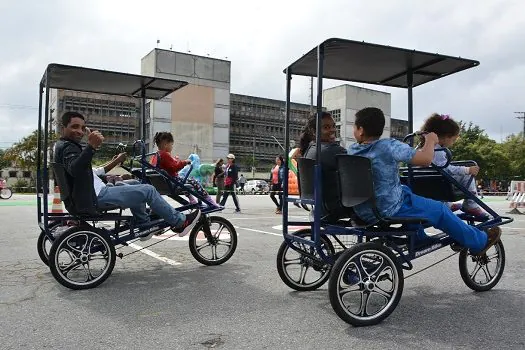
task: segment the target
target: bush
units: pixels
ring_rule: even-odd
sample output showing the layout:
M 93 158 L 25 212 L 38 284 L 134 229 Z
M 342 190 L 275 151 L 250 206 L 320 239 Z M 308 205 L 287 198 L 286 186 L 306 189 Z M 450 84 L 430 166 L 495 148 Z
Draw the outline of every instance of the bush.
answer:
M 27 193 L 31 192 L 32 188 L 29 188 L 29 184 L 27 180 L 23 179 L 18 179 L 12 187 L 13 191 L 13 192 L 22 193 Z

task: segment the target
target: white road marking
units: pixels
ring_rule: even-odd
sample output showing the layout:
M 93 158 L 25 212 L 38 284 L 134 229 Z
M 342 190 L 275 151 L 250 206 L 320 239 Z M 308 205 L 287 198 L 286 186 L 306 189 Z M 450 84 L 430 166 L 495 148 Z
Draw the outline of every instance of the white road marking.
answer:
M 143 248 L 140 246 L 134 243 L 129 243 L 130 247 L 139 251 L 149 256 L 159 260 L 167 263 L 173 266 L 177 266 L 182 264 L 180 263 L 165 257 L 161 256 L 158 254 L 148 249 Z
M 272 235 L 277 236 L 283 237 L 282 233 L 277 233 L 265 231 L 253 229 L 236 226 L 233 226 L 237 229 L 250 231 L 260 233 Z

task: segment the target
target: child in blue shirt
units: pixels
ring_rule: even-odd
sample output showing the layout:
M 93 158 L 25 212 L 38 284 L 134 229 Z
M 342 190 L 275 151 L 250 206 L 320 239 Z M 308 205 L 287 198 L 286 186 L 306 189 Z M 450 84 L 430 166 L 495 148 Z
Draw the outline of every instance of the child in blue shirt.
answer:
M 409 188 L 401 185 L 399 176 L 398 163 L 404 162 L 419 166 L 430 166 L 434 156 L 434 148 L 438 141 L 438 136 L 434 133 L 425 134 L 425 145 L 420 150 L 416 150 L 404 143 L 393 139 L 380 139 L 385 123 L 384 113 L 378 108 L 368 107 L 357 112 L 355 117 L 354 133 L 357 143 L 350 146 L 348 150 L 349 154 L 367 157 L 371 160 L 377 209 L 383 217 L 419 217 L 426 218 L 432 226 L 448 234 L 462 246 L 469 249 L 472 254 L 483 254 L 500 239 L 501 231 L 500 227 L 492 227 L 485 232 L 465 223 L 450 211 L 446 204 L 413 194 Z M 372 224 L 378 221 L 369 203 L 359 204 L 354 209 L 357 215 L 366 222 Z

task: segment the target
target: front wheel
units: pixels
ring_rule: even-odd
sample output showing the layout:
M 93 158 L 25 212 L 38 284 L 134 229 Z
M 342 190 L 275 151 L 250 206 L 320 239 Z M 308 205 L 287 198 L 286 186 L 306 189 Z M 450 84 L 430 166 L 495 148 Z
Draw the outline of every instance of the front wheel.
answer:
M 355 245 L 345 251 L 334 264 L 328 286 L 330 302 L 337 315 L 346 322 L 354 326 L 366 326 L 378 324 L 393 312 L 400 300 L 404 285 L 403 271 L 396 257 L 390 249 L 373 242 L 368 242 Z
M 2 188 L 0 191 L 0 198 L 3 199 L 7 199 L 11 198 L 12 194 L 12 190 L 9 188 Z
M 104 231 L 89 226 L 87 227 L 73 227 L 64 232 L 54 241 L 49 253 L 49 266 L 52 274 L 59 283 L 68 288 L 77 290 L 93 288 L 104 282 L 110 275 L 114 267 L 116 258 L 114 245 L 111 239 Z
M 37 241 L 37 251 L 40 258 L 44 264 L 49 265 L 49 253 L 54 240 L 60 235 L 60 233 L 68 229 L 68 226 L 62 225 L 62 222 L 56 221 L 49 223 L 48 229 L 50 233 L 54 237 L 52 241 L 45 232 L 41 230 L 40 234 Z
M 225 218 L 217 216 L 208 216 L 203 215 L 190 234 L 189 239 L 189 248 L 191 253 L 196 260 L 201 263 L 208 266 L 219 265 L 229 260 L 236 250 L 237 242 L 237 234 L 235 229 L 231 223 Z
M 471 255 L 466 249 L 462 250 L 459 257 L 459 268 L 461 276 L 465 284 L 470 288 L 475 291 L 481 292 L 490 290 L 497 284 L 503 275 L 505 264 L 505 253 L 503 243 L 499 240 L 495 245 L 488 250 L 484 255 L 480 256 Z

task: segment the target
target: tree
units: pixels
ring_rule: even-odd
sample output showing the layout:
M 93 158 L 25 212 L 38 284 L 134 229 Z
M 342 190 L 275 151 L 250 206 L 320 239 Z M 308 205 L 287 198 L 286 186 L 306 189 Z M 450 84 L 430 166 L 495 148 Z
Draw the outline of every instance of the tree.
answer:
M 1 149 L 0 150 L 0 170 L 5 169 L 3 168 L 8 168 L 11 164 L 11 162 L 5 157 L 6 151 Z
M 20 141 L 16 143 L 10 148 L 5 151 L 4 158 L 16 167 L 27 170 L 35 171 L 37 167 L 38 139 L 38 131 L 36 130 L 29 135 L 25 137 Z M 49 133 L 49 144 L 51 148 L 57 137 L 54 132 Z M 43 143 L 43 136 L 41 140 Z M 43 157 L 43 151 L 41 155 Z

